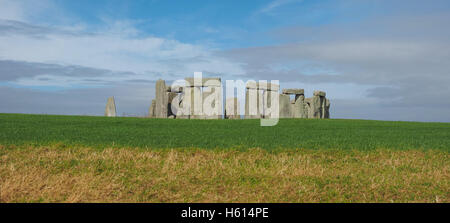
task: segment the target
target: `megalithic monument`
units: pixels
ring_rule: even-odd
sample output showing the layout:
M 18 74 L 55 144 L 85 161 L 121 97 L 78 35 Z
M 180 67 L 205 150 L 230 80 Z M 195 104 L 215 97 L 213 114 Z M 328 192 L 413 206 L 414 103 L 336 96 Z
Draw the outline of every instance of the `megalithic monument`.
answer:
M 106 105 L 105 112 L 105 116 L 110 117 L 116 117 L 116 109 L 114 97 L 109 97 Z

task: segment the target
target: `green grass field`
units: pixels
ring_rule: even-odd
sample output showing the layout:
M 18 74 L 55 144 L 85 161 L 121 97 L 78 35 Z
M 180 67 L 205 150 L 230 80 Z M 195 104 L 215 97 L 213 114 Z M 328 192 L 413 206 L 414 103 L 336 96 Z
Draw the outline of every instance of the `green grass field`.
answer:
M 283 119 L 275 127 L 260 127 L 259 120 L 184 120 L 71 116 L 0 114 L 0 202 L 443 202 L 450 203 L 450 123 L 429 123 L 352 120 L 321 120 Z
M 74 116 L 29 115 L 14 114 L 0 114 L 0 145 L 51 145 L 56 143 L 71 146 L 84 146 L 104 148 L 113 147 L 168 148 L 197 148 L 210 149 L 217 148 L 226 149 L 231 148 L 244 149 L 251 148 L 274 149 L 294 149 L 298 148 L 317 149 L 351 149 L 366 150 L 379 148 L 392 149 L 431 149 L 450 150 L 450 123 L 388 122 L 384 121 L 348 120 L 318 120 L 296 119 L 282 119 L 275 127 L 261 127 L 258 120 L 174 120 L 131 118 L 117 118 Z

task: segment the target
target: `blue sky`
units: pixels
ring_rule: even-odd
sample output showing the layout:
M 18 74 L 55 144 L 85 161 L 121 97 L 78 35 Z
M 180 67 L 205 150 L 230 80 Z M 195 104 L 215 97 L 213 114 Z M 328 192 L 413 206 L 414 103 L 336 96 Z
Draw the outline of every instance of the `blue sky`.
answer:
M 116 96 L 119 113 L 144 115 L 154 94 L 154 81 L 160 78 L 171 80 L 191 76 L 196 71 L 202 71 L 207 76 L 219 76 L 223 79 L 279 80 L 284 88 L 304 88 L 308 97 L 315 90 L 324 90 L 332 101 L 331 113 L 333 118 L 358 118 L 365 119 L 450 122 L 450 94 L 450 32 L 447 27 L 450 20 L 450 2 L 441 0 L 424 1 L 414 0 L 366 0 L 296 0 L 228 1 L 86 0 L 0 0 L 0 105 L 0 112 L 102 115 L 106 97 Z
M 225 1 L 215 1 L 195 0 L 191 1 L 135 0 L 131 1 L 115 0 L 99 0 L 93 1 L 85 0 L 77 1 L 57 0 L 52 3 L 67 16 L 72 18 L 72 22 L 87 24 L 93 28 L 106 26 L 113 21 L 126 21 L 133 22 L 143 35 L 150 35 L 174 39 L 187 43 L 197 43 L 207 41 L 221 48 L 257 46 L 278 43 L 282 41 L 271 35 L 272 31 L 282 27 L 298 25 L 312 27 L 335 23 L 348 23 L 367 18 L 380 10 L 387 12 L 390 8 L 384 8 L 374 2 L 339 4 L 335 0 L 323 1 L 291 0 Z M 49 24 L 65 24 L 64 20 L 60 22 L 46 15 L 40 15 L 35 18 Z

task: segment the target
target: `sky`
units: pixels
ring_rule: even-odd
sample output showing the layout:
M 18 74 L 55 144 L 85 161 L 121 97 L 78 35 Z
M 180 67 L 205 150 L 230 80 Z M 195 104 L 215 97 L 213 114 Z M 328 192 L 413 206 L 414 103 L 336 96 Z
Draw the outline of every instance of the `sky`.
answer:
M 203 72 L 203 76 L 220 77 L 224 80 L 279 80 L 282 88 L 305 88 L 305 97 L 311 97 L 314 90 L 324 90 L 331 101 L 331 118 L 439 122 L 450 122 L 450 30 L 447 25 L 450 20 L 450 2 L 446 0 L 288 0 L 228 1 L 114 0 L 0 0 L 0 113 L 62 114 L 67 115 L 103 115 L 107 98 L 114 95 L 119 115 L 145 116 L 155 93 L 155 81 L 161 78 L 168 82 L 190 76 L 197 72 Z

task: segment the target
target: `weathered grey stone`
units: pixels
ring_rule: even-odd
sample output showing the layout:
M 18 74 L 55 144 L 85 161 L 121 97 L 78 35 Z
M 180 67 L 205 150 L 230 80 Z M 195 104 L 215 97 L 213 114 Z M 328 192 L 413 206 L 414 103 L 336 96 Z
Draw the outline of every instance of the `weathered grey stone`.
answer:
M 168 100 L 168 116 L 175 116 L 176 118 L 176 111 L 172 111 L 172 104 L 176 98 L 177 96 L 178 98 L 178 93 L 172 92 L 166 92 Z M 178 100 L 175 100 L 175 103 L 179 103 Z
M 305 96 L 303 95 L 296 95 L 295 100 L 293 111 L 293 117 L 296 118 L 307 118 L 307 111 L 305 107 Z
M 248 81 L 246 85 L 246 88 L 249 89 L 265 90 L 272 91 L 278 91 L 280 87 L 278 84 L 273 84 L 269 82 L 263 83 L 264 82 Z
M 116 109 L 114 97 L 109 97 L 107 101 L 106 107 L 105 110 L 105 116 L 110 117 L 116 117 Z
M 246 93 L 245 112 L 245 119 L 256 119 L 263 118 L 264 112 L 263 114 L 263 109 L 262 105 L 263 103 L 262 99 L 263 95 L 262 96 L 263 92 L 259 90 L 249 88 L 251 89 L 247 89 Z
M 294 118 L 295 107 L 295 103 L 291 103 L 290 106 L 289 110 L 290 116 L 290 118 Z
M 309 98 L 306 100 L 306 104 L 308 108 L 308 118 L 312 118 L 317 119 L 322 118 L 322 114 L 323 110 L 322 108 L 324 97 L 317 96 L 313 96 L 315 97 Z
M 180 98 L 180 107 L 178 111 L 177 112 L 177 119 L 188 119 L 190 118 L 192 102 L 192 94 L 191 96 L 192 91 L 191 87 L 188 86 L 183 88 L 183 93 L 181 93 Z
M 330 117 L 330 113 L 329 111 L 331 104 L 329 99 L 326 99 L 325 106 L 325 113 L 324 117 L 325 119 L 329 119 Z
M 281 94 L 280 93 L 279 100 L 279 117 L 282 118 L 291 118 L 291 106 L 290 99 L 289 95 Z
M 166 88 L 167 92 L 170 92 L 179 93 L 183 92 L 183 87 L 179 86 L 167 86 Z
M 165 82 L 165 81 L 160 79 L 156 82 L 155 93 L 155 100 L 156 104 L 155 109 L 155 117 L 158 118 L 167 118 L 168 116 L 168 99 L 167 88 Z
M 155 117 L 155 111 L 156 101 L 157 100 L 153 99 L 150 106 L 149 111 L 148 117 L 153 118 Z
M 221 86 L 221 78 L 205 78 L 197 79 L 190 77 L 189 78 L 185 78 L 185 80 L 186 80 L 190 87 L 202 87 L 213 86 L 217 86 L 215 87 Z
M 279 95 L 278 91 L 269 91 L 265 90 L 263 96 L 263 118 L 269 119 L 272 118 L 279 118 L 279 99 L 280 93 Z
M 304 95 L 304 89 L 283 89 L 282 92 L 283 94 L 287 94 L 292 95 L 292 94 L 297 95 Z
M 188 102 L 190 103 L 190 109 L 189 118 L 192 119 L 204 119 L 203 112 L 203 102 L 202 104 L 203 98 L 201 90 L 201 87 L 187 87 L 186 90 L 189 91 L 187 95 L 189 98 Z
M 218 119 L 222 118 L 222 95 L 221 97 L 222 90 L 221 86 L 211 86 L 204 88 L 202 93 L 203 95 L 203 115 L 204 119 Z
M 225 118 L 228 119 L 240 119 L 240 107 L 238 98 L 229 98 L 226 100 L 225 113 Z
M 326 93 L 322 91 L 314 91 L 314 96 L 318 96 L 325 97 L 326 95 Z

